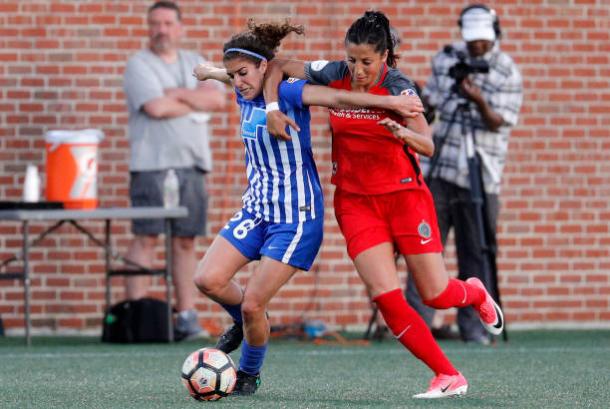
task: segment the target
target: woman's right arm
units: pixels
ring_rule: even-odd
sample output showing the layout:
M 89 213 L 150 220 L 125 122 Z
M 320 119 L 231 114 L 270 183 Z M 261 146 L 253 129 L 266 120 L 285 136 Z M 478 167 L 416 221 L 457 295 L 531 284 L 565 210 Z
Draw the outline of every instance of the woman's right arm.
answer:
M 416 95 L 399 95 L 395 96 L 389 95 L 377 95 L 364 92 L 356 92 L 331 88 L 331 87 L 311 85 L 307 84 L 304 88 L 302 98 L 303 104 L 311 106 L 322 106 L 332 108 L 378 108 L 393 111 L 406 118 L 414 118 L 424 111 L 421 100 Z
M 291 60 L 274 58 L 271 62 L 274 65 L 278 65 L 284 74 L 289 77 L 302 79 L 306 79 L 305 71 L 305 67 L 306 63 L 302 61 L 296 60 Z
M 423 112 L 423 107 L 420 99 L 416 96 L 384 96 L 367 93 L 359 93 L 335 89 L 325 86 L 307 85 L 303 90 L 303 104 L 313 106 L 321 106 L 335 108 L 372 107 L 385 109 L 393 111 L 404 117 L 413 118 Z M 306 79 L 305 70 L 305 63 L 293 60 L 274 59 L 269 64 L 264 87 L 265 99 L 268 103 L 278 101 L 278 87 L 284 75 L 296 78 Z M 281 112 L 277 111 L 267 112 L 267 129 L 269 133 L 282 139 L 289 139 L 286 129 L 287 125 L 297 129 L 293 121 Z
M 263 89 L 265 100 L 267 104 L 271 102 L 278 102 L 279 98 L 279 86 L 284 76 L 286 76 L 294 78 L 305 79 L 305 64 L 302 62 L 293 60 L 274 59 L 268 62 Z
M 278 91 L 279 85 L 285 75 L 295 78 L 305 79 L 305 63 L 293 60 L 272 59 L 268 64 L 263 87 L 264 97 L 267 104 L 279 101 L 279 93 Z M 283 140 L 291 140 L 290 136 L 286 131 L 287 125 L 299 132 L 299 128 L 295 122 L 279 110 L 267 111 L 267 130 L 270 135 Z
M 226 72 L 226 69 L 222 68 L 218 68 L 211 65 L 202 63 L 196 66 L 193 72 L 193 76 L 200 81 L 204 81 L 209 79 L 213 79 L 230 85 L 230 79 Z

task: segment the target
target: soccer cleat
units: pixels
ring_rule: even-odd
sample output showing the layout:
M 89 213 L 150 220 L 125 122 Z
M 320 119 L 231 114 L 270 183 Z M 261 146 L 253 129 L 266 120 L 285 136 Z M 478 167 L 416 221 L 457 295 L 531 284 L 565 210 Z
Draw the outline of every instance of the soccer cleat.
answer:
M 215 348 L 220 350 L 228 354 L 236 350 L 240 346 L 242 341 L 244 337 L 243 330 L 243 325 L 240 323 L 234 322 L 234 324 L 221 335 L 216 344 Z
M 491 296 L 480 279 L 473 277 L 466 280 L 468 284 L 478 287 L 485 292 L 485 300 L 478 306 L 473 306 L 479 313 L 481 322 L 486 329 L 493 335 L 498 335 L 503 331 L 504 323 L 503 314 L 500 308 Z
M 237 373 L 237 378 L 235 387 L 232 393 L 234 395 L 242 396 L 246 396 L 253 395 L 261 384 L 260 374 L 255 375 L 251 375 L 239 370 Z
M 424 393 L 414 395 L 413 398 L 420 399 L 430 399 L 443 398 L 457 396 L 466 394 L 468 387 L 468 383 L 461 373 L 456 374 L 458 375 L 450 375 L 440 374 L 432 378 L 428 390 Z

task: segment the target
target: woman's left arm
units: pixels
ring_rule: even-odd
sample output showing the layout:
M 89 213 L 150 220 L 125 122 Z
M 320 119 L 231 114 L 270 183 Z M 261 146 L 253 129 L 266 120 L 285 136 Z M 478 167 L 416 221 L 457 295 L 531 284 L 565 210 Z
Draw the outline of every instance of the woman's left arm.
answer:
M 406 127 L 388 117 L 387 117 L 377 123 L 383 126 L 391 132 L 394 136 L 402 141 L 414 150 L 419 154 L 430 157 L 434 154 L 434 146 L 431 129 L 423 115 L 421 114 L 413 118 L 407 118 L 406 120 L 408 125 Z

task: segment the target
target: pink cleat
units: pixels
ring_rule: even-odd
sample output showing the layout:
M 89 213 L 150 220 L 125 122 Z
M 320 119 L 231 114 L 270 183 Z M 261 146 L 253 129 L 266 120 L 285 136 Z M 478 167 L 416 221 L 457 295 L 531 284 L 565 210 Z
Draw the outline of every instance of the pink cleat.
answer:
M 493 299 L 482 282 L 477 278 L 473 277 L 466 280 L 468 284 L 478 287 L 485 292 L 485 300 L 478 306 L 473 306 L 479 313 L 481 322 L 486 329 L 493 335 L 498 335 L 503 331 L 504 323 L 503 314 L 501 309 Z
M 459 371 L 457 375 L 450 375 L 440 374 L 432 378 L 430 385 L 427 391 L 424 393 L 414 395 L 413 398 L 420 399 L 430 399 L 443 398 L 464 395 L 466 394 L 468 387 L 467 381 Z

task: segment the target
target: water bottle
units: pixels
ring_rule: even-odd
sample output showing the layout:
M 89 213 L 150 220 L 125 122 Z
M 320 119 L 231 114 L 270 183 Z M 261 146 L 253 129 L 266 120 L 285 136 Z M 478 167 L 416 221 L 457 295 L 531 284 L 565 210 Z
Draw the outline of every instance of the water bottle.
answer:
M 327 329 L 325 323 L 321 320 L 305 320 L 303 327 L 304 331 L 308 338 L 313 339 L 318 338 L 323 336 Z
M 40 179 L 37 166 L 30 163 L 27 167 L 24 181 L 23 192 L 23 202 L 38 202 L 40 198 Z
M 165 208 L 174 208 L 179 206 L 180 199 L 179 186 L 179 181 L 176 173 L 174 169 L 169 169 L 166 174 L 164 181 L 163 188 L 163 202 Z

